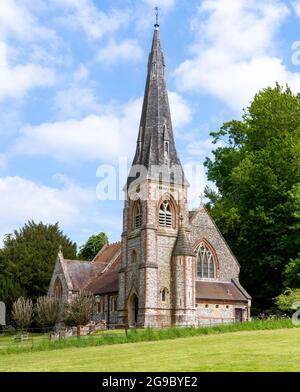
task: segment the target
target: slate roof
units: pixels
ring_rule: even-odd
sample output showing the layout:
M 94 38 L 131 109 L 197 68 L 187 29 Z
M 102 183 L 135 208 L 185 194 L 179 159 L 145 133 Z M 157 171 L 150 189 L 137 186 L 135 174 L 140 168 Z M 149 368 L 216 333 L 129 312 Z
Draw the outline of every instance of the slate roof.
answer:
M 164 75 L 165 71 L 164 55 L 161 48 L 160 39 L 160 32 L 156 24 L 154 32 L 151 51 L 148 60 L 148 70 L 139 130 L 136 152 L 133 161 L 133 165 L 142 165 L 148 169 L 155 165 L 164 166 L 164 174 L 166 181 L 170 182 L 170 168 L 175 165 L 178 169 L 175 174 L 175 183 L 182 184 L 183 180 L 187 184 L 181 164 L 177 154 L 174 138 L 166 83 Z M 159 173 L 149 170 L 147 178 L 159 180 Z M 136 172 L 132 177 L 129 175 L 127 183 L 128 187 L 136 177 Z M 168 157 L 167 162 L 165 159 L 165 142 L 168 142 Z
M 216 300 L 237 301 L 246 301 L 251 298 L 247 292 L 243 288 L 243 291 L 237 286 L 235 281 L 232 280 L 231 282 L 216 282 L 200 281 L 196 281 L 196 296 L 197 300 L 201 299 L 202 300 Z
M 94 264 L 89 261 L 85 261 L 73 260 L 64 259 L 64 263 L 66 267 L 69 276 L 71 280 L 74 291 L 78 291 L 82 290 L 87 283 L 95 276 L 104 269 L 105 266 L 102 264 Z
M 118 292 L 118 277 L 121 264 L 121 256 L 119 256 L 104 273 L 100 275 L 95 278 L 86 286 L 85 290 L 89 291 L 95 294 L 104 294 L 109 293 Z
M 66 268 L 66 271 L 71 281 L 73 291 L 87 290 L 87 286 L 96 279 L 101 274 L 106 275 L 105 271 L 109 266 L 120 253 L 121 247 L 121 243 L 119 242 L 104 246 L 92 262 L 90 261 L 86 261 L 63 259 L 63 262 Z

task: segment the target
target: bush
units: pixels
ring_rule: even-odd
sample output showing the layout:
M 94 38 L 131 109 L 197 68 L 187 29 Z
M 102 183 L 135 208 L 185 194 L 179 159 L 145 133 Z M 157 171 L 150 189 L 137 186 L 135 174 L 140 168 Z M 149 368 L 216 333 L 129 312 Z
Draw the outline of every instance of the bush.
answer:
M 12 317 L 13 319 L 21 330 L 27 330 L 30 325 L 32 321 L 34 312 L 33 311 L 33 304 L 31 300 L 32 299 L 26 299 L 23 297 L 19 297 L 18 300 L 13 303 L 12 312 Z
M 36 308 L 36 317 L 38 325 L 45 327 L 53 328 L 57 322 L 61 320 L 62 307 L 62 303 L 58 299 L 46 296 L 42 296 L 37 299 Z

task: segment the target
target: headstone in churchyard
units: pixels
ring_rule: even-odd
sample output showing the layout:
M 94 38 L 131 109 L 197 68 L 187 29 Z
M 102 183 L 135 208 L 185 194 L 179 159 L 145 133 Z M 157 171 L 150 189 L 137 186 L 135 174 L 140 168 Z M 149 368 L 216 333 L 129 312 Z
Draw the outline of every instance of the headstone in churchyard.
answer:
M 6 325 L 6 310 L 5 303 L 0 301 L 0 325 Z

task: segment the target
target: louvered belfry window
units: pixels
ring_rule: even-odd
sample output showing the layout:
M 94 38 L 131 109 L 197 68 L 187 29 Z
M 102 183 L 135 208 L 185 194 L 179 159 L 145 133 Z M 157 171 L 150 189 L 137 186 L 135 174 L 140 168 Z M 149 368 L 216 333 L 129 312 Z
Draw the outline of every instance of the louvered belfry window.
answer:
M 172 213 L 172 209 L 170 204 L 169 201 L 166 200 L 162 202 L 159 209 L 159 226 L 166 227 L 172 227 L 173 219 Z
M 136 207 L 135 214 L 135 223 L 134 221 L 135 227 L 136 229 L 141 227 L 142 223 L 142 214 L 141 205 L 139 202 Z

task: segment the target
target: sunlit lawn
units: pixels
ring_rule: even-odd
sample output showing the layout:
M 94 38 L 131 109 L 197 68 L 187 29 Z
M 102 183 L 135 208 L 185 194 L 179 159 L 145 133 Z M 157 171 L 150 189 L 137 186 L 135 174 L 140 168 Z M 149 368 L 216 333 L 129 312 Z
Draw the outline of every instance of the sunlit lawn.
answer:
M 203 336 L 180 338 L 173 340 L 165 340 L 161 341 L 82 348 L 69 348 L 57 350 L 4 355 L 0 356 L 0 371 L 134 371 L 300 371 L 300 329 L 281 329 L 279 330 L 247 331 Z

